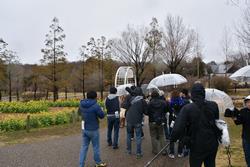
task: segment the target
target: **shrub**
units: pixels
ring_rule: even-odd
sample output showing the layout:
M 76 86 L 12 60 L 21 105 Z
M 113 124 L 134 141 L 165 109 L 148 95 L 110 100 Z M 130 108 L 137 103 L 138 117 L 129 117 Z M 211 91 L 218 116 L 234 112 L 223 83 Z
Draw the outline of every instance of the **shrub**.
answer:
M 228 77 L 216 76 L 214 77 L 213 77 L 211 81 L 212 85 L 212 87 L 213 87 L 222 91 L 227 92 L 228 92 L 229 88 L 230 90 L 231 82 L 232 82 Z

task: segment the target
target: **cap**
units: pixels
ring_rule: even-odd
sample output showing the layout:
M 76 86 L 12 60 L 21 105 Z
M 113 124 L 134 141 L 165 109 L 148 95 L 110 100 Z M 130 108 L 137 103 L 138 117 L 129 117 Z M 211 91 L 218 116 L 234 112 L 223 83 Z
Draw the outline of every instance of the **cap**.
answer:
M 250 101 L 250 95 L 249 95 L 244 98 L 244 102 L 248 101 L 249 99 Z

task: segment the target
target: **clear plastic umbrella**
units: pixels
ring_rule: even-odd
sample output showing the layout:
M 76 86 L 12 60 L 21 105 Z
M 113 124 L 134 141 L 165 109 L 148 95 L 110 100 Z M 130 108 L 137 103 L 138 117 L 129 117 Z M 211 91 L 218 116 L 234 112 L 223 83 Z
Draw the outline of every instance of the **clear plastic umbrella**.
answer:
M 224 110 L 228 108 L 232 110 L 233 110 L 234 107 L 233 102 L 230 96 L 224 92 L 217 89 L 213 89 L 207 88 L 205 89 L 206 95 L 206 100 L 213 101 L 215 101 L 218 105 L 220 113 L 224 113 L 226 111 Z
M 245 82 L 249 82 L 250 80 L 250 65 L 249 65 L 247 66 L 246 66 L 242 68 L 241 68 L 231 75 L 230 78 L 233 80 Z
M 148 86 L 148 88 L 152 86 L 152 85 L 158 87 L 162 87 L 172 85 L 178 85 L 184 83 L 188 82 L 187 81 L 187 79 L 181 75 L 179 74 L 164 74 L 159 76 L 158 76 L 151 80 Z
M 121 85 L 117 87 L 117 96 L 121 96 L 129 94 L 128 93 L 125 89 L 126 87 L 130 87 L 133 85 L 131 84 L 123 84 L 125 85 Z

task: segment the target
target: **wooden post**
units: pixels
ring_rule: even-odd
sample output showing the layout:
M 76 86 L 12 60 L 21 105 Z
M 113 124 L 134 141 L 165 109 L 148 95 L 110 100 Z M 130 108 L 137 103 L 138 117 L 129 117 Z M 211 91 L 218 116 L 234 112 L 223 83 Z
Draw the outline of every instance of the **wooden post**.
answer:
M 30 130 L 30 115 L 28 113 L 26 123 L 26 131 L 29 132 Z

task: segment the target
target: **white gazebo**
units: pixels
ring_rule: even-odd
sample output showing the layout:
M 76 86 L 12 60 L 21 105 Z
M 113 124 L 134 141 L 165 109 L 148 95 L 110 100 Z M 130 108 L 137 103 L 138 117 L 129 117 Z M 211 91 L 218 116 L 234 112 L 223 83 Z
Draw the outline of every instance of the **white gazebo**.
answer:
M 133 67 L 129 66 L 123 66 L 119 67 L 116 73 L 115 80 L 115 87 L 117 87 L 121 85 L 127 84 L 131 84 L 136 86 L 136 76 L 134 72 Z

